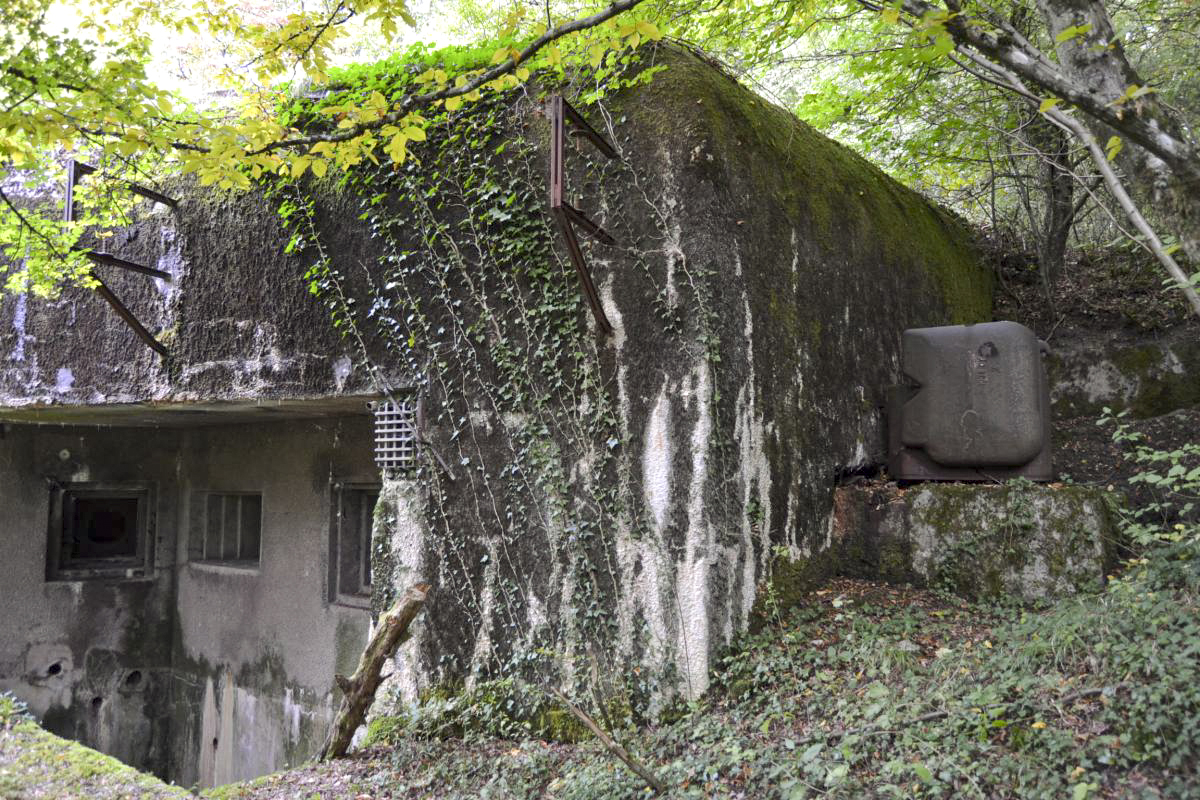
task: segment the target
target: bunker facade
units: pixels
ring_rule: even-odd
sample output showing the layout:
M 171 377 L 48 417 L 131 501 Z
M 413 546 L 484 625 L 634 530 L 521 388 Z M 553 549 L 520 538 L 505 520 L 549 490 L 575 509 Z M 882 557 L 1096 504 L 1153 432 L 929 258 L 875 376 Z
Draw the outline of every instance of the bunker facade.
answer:
M 222 783 L 297 762 L 317 748 L 335 706 L 334 672 L 348 672 L 365 642 L 371 613 L 418 579 L 434 585 L 428 606 L 396 661 L 389 702 L 413 702 L 434 687 L 471 688 L 503 677 L 579 688 L 600 677 L 642 713 L 654 714 L 669 698 L 703 693 L 713 656 L 749 625 L 777 558 L 815 578 L 830 547 L 832 492 L 837 475 L 883 461 L 884 388 L 898 381 L 901 330 L 990 318 L 990 283 L 957 222 L 691 54 L 663 47 L 652 58 L 663 71 L 583 112 L 619 153 L 613 160 L 574 148 L 565 158 L 575 202 L 616 244 L 584 243 L 583 253 L 611 334 L 600 329 L 546 210 L 548 136 L 540 97 L 504 97 L 435 124 L 420 160 L 398 170 L 364 168 L 347 184 L 303 183 L 268 201 L 255 194 L 223 196 L 180 184 L 176 209 L 150 209 L 109 249 L 171 274 L 171 281 L 118 273 L 110 283 L 171 354 L 160 360 L 91 294 L 69 290 L 56 302 L 7 297 L 0 309 L 0 533 L 7 548 L 0 628 L 0 688 L 18 693 L 51 728 L 183 783 Z M 381 424 L 405 440 L 377 468 Z

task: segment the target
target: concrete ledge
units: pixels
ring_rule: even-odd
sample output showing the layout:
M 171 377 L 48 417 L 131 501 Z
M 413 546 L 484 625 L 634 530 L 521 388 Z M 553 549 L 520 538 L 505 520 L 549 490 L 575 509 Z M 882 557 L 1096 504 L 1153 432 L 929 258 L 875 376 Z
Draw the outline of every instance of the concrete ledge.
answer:
M 903 489 L 893 484 L 842 487 L 836 490 L 832 542 L 839 571 L 847 576 L 879 579 L 947 589 L 971 599 L 1006 597 L 1027 600 L 1055 597 L 1100 588 L 1115 559 L 1116 531 L 1110 510 L 1113 496 L 1103 490 L 1077 486 L 1048 486 L 1015 482 L 1003 485 L 925 484 Z

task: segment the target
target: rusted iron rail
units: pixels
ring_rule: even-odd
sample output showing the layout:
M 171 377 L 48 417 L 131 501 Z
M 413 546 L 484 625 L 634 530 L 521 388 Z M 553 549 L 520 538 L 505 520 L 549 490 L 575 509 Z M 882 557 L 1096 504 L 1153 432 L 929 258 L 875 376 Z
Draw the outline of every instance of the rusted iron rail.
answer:
M 565 200 L 565 137 L 567 124 L 574 126 L 571 135 L 587 139 L 607 158 L 617 158 L 617 152 L 560 94 L 550 97 L 549 113 L 551 128 L 549 188 L 551 213 L 559 228 L 580 281 L 584 293 L 600 331 L 606 335 L 612 332 L 612 327 L 605 313 L 574 229 L 577 224 L 586 233 L 604 244 L 615 245 L 615 240 L 597 224 Z
M 96 291 L 114 310 L 126 323 L 147 345 L 161 356 L 166 357 L 168 353 L 167 349 L 146 329 L 128 308 L 107 286 L 99 277 L 93 274 L 93 279 L 97 281 Z
M 90 251 L 84 253 L 93 263 L 116 267 L 126 270 L 168 281 L 172 281 L 172 275 L 165 271 L 135 263 L 107 253 Z
M 97 281 L 96 291 L 143 342 L 161 356 L 167 357 L 168 351 L 140 322 L 132 312 L 93 271 L 92 278 Z M 84 254 L 94 263 L 110 266 L 168 281 L 172 280 L 170 273 L 130 261 L 108 253 L 88 251 Z M 82 178 L 97 171 L 95 167 L 72 159 L 67 164 L 67 175 L 64 208 L 64 222 L 74 222 L 74 188 Z M 126 186 L 132 192 L 156 202 L 176 207 L 176 200 L 146 187 L 127 182 Z

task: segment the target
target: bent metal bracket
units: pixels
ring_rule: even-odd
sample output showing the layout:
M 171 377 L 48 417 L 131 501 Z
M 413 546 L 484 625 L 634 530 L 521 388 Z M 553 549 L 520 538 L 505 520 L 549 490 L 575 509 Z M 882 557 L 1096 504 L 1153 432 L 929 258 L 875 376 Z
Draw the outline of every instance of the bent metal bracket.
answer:
M 143 341 L 148 346 L 162 357 L 167 357 L 168 351 L 140 322 L 132 312 L 109 288 L 93 270 L 92 277 L 97 283 L 96 291 Z M 168 281 L 173 277 L 167 272 L 132 262 L 108 253 L 89 251 L 84 253 L 94 264 L 111 266 Z M 67 163 L 67 175 L 64 214 L 64 221 L 69 222 L 74 221 L 74 188 L 83 177 L 94 172 L 96 168 L 84 163 L 72 160 Z M 175 207 L 177 201 L 150 189 L 131 183 L 126 186 L 130 191 L 156 202 Z
M 560 95 L 553 95 L 549 102 L 549 114 L 551 126 L 549 187 L 550 191 L 550 211 L 560 230 L 577 273 L 584 293 L 600 331 L 606 335 L 612 333 L 612 327 L 604 311 L 575 233 L 575 224 L 601 243 L 612 245 L 616 243 L 608 233 L 564 199 L 565 187 L 564 154 L 566 125 L 573 126 L 572 134 L 586 139 L 608 158 L 617 158 L 617 151 Z

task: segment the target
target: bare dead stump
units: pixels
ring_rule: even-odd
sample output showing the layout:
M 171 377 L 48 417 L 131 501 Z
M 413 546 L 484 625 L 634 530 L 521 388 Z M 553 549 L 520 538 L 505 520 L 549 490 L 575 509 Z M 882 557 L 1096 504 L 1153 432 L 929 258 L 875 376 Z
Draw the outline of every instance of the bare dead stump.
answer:
M 431 586 L 423 583 L 410 587 L 399 601 L 381 617 L 378 627 L 368 644 L 353 675 L 349 678 L 339 675 L 334 678 L 344 695 L 331 729 L 317 757 L 318 762 L 343 757 L 349 748 L 354 733 L 364 720 L 382 680 L 381 673 L 384 663 L 393 656 L 400 645 L 409 638 L 410 625 L 423 607 Z

